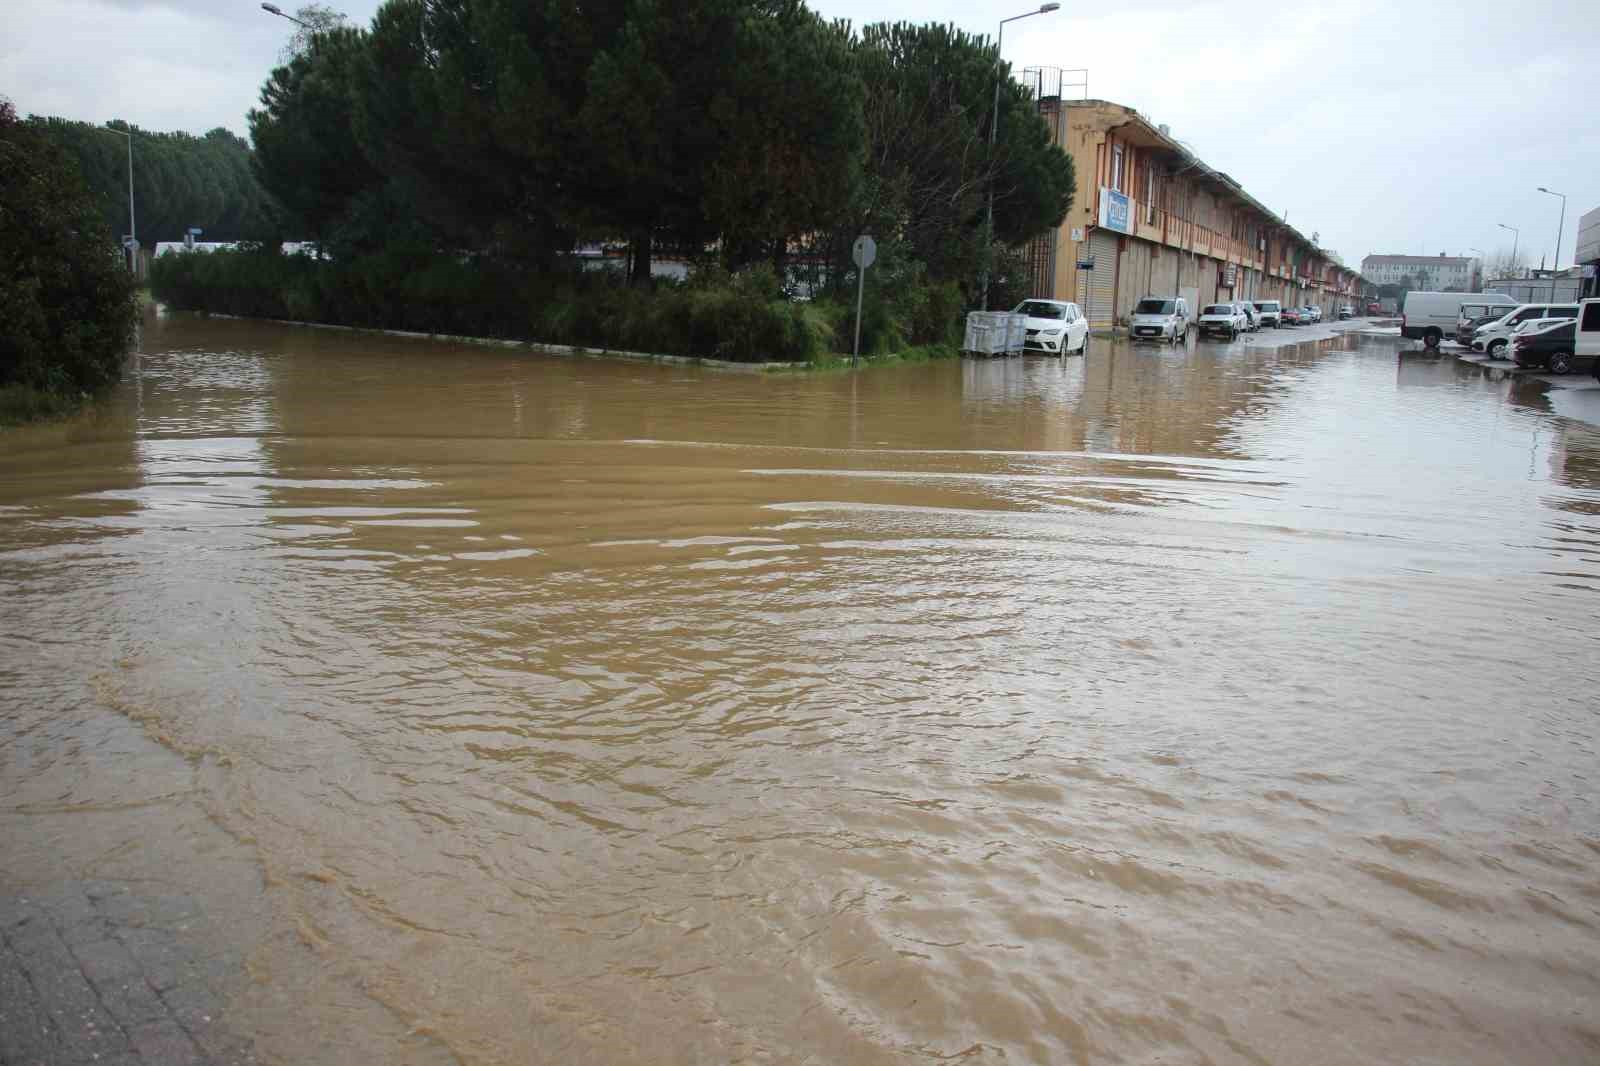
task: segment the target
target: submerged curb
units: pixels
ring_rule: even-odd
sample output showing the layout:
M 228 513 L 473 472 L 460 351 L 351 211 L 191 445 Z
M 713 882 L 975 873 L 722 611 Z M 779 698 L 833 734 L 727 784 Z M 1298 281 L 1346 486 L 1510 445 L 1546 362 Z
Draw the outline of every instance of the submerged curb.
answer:
M 803 362 L 740 362 L 710 358 L 553 344 L 533 341 L 359 327 L 325 323 L 187 310 L 175 312 L 211 318 L 262 322 L 289 326 L 411 339 L 469 344 L 478 346 L 528 350 L 545 354 L 601 359 L 614 359 L 675 365 L 696 366 L 751 373 L 760 373 L 772 370 L 806 368 L 811 364 Z

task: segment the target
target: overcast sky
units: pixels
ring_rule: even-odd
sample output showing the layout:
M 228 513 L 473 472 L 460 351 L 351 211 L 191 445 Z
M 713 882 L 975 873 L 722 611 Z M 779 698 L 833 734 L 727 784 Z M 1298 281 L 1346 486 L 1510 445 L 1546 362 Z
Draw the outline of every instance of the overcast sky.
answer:
M 1561 261 L 1571 263 L 1577 216 L 1600 205 L 1600 68 L 1594 0 L 1359 0 L 1299 6 L 1243 0 L 1227 3 L 1124 0 L 1115 5 L 1066 0 L 1060 10 L 1009 24 L 1004 55 L 1014 66 L 1088 67 L 1090 95 L 1135 107 L 1195 149 L 1206 163 L 1233 176 L 1245 189 L 1356 266 L 1367 253 L 1452 254 L 1510 251 L 1511 235 L 1496 222 L 1521 228 L 1521 249 L 1534 266 L 1553 255 L 1561 201 L 1535 191 L 1540 184 L 1569 195 Z M 293 25 L 262 11 L 255 0 L 10 0 L 0 41 L 0 90 L 22 111 L 98 122 L 121 117 L 144 127 L 202 132 L 220 125 L 247 134 L 245 116 Z M 814 10 L 861 24 L 880 20 L 949 21 L 975 33 L 994 34 L 998 19 L 1029 10 L 1030 3 L 944 0 L 811 0 Z M 364 26 L 379 0 L 335 0 L 334 5 Z

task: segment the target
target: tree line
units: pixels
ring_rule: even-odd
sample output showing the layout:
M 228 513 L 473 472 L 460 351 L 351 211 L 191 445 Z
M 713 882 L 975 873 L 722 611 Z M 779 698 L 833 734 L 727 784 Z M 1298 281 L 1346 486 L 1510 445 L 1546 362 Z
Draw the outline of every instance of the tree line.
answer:
M 203 240 L 231 241 L 264 239 L 282 228 L 271 200 L 254 175 L 250 145 L 229 130 L 219 127 L 199 136 L 183 132 L 151 132 L 118 120 L 107 125 L 132 137 L 135 219 L 141 245 L 152 248 L 156 242 L 182 240 L 189 227 L 203 228 Z M 27 122 L 38 135 L 54 143 L 75 161 L 108 232 L 118 238 L 130 232 L 128 208 L 128 143 L 124 136 L 87 122 L 34 115 Z
M 318 239 L 339 259 L 403 245 L 548 271 L 580 242 L 625 242 L 633 283 L 649 281 L 653 256 L 663 250 L 714 251 L 730 272 L 766 262 L 783 278 L 803 262 L 824 290 L 844 281 L 851 240 L 861 232 L 878 237 L 885 267 L 971 289 L 987 258 L 1060 224 L 1070 206 L 1074 184 L 1071 159 L 1055 146 L 1023 87 L 1004 76 L 994 146 L 989 141 L 997 56 L 992 42 L 943 25 L 874 24 L 857 31 L 848 21 L 826 21 L 798 0 L 550 0 L 387 0 L 364 30 L 327 20 L 290 61 L 272 71 L 250 116 L 254 171 L 296 237 Z M 986 240 L 983 211 L 994 197 L 994 243 Z
M 0 425 L 65 412 L 115 381 L 136 320 L 134 288 L 94 198 L 71 154 L 37 124 L 19 119 L 11 103 L 0 96 Z

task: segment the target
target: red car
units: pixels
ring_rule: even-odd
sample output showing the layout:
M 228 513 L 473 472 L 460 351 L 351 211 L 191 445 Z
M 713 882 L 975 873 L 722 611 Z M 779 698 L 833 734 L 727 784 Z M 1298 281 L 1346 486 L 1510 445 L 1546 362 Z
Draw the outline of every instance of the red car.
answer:
M 1380 310 L 1379 304 L 1375 301 L 1367 303 L 1366 314 L 1370 316 L 1379 314 Z
M 1294 308 L 1285 307 L 1282 311 L 1281 318 L 1281 324 L 1287 326 L 1297 326 L 1302 324 L 1303 319 L 1302 312 Z

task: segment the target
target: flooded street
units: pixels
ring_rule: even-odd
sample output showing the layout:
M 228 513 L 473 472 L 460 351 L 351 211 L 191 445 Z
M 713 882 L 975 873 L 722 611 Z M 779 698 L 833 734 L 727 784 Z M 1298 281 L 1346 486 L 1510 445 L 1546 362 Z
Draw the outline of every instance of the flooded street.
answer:
M 196 898 L 214 918 L 188 949 L 226 962 L 226 1024 L 268 1062 L 532 1063 L 1581 1062 L 1600 1058 L 1600 387 L 1500 379 L 1449 358 L 1396 358 L 1394 340 L 1353 337 L 1278 349 L 1204 342 L 1175 350 L 1092 339 L 1086 358 L 943 362 L 847 373 L 760 374 L 582 359 L 178 316 L 147 321 L 142 354 L 110 405 L 84 422 L 0 437 L 0 899 L 90 877 Z

